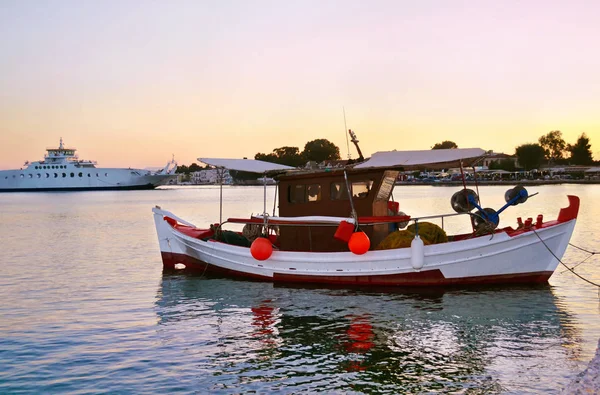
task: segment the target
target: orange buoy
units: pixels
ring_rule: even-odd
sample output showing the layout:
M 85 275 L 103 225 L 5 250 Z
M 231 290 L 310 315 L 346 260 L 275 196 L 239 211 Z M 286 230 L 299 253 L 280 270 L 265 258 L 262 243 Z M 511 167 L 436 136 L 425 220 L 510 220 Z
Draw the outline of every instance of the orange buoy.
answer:
M 273 248 L 271 243 L 268 239 L 263 237 L 259 237 L 254 240 L 250 248 L 251 254 L 256 260 L 263 261 L 269 258 L 273 252 Z
M 370 246 L 370 241 L 368 236 L 363 232 L 354 232 L 350 238 L 348 244 L 350 251 L 357 255 L 361 255 L 365 253 L 369 250 Z

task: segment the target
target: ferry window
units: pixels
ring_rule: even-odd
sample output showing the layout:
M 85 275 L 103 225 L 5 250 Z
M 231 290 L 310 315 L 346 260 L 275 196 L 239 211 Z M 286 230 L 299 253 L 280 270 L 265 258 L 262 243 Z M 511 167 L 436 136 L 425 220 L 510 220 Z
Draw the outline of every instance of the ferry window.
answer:
M 347 200 L 348 198 L 347 189 L 345 183 L 341 183 L 337 182 L 338 183 L 331 183 L 330 194 L 331 201 L 332 200 Z
M 320 201 L 321 199 L 321 186 L 318 184 L 312 184 L 307 187 L 307 201 L 309 202 L 313 202 Z
M 37 178 L 41 178 L 41 174 L 39 172 L 37 175 Z
M 38 166 L 33 167 L 36 169 L 38 169 Z
M 78 174 L 79 177 L 82 177 L 83 175 L 82 171 L 81 173 L 80 171 Z
M 109 176 L 108 175 L 108 173 L 105 173 L 105 177 Z
M 70 174 L 70 177 L 74 177 L 74 173 L 72 171 Z
M 91 177 L 91 173 L 87 173 L 87 176 L 90 177 Z
M 49 178 L 50 176 L 50 174 L 48 173 L 46 173 L 46 178 Z
M 33 174 L 29 174 L 29 178 L 33 178 Z
M 65 178 L 67 176 L 66 173 L 62 173 L 62 177 Z
M 57 178 L 58 176 L 58 174 L 56 173 L 54 173 L 54 178 Z
M 352 185 L 352 194 L 353 198 L 366 198 L 373 185 L 373 181 L 368 180 L 370 181 L 365 181 L 353 182 Z
M 96 177 L 99 177 L 99 175 L 100 174 L 96 173 Z
M 22 174 L 20 174 L 20 178 L 24 178 L 24 175 Z
M 292 185 L 288 187 L 288 199 L 290 203 L 305 203 L 306 199 L 306 195 L 305 190 L 306 189 L 305 185 Z

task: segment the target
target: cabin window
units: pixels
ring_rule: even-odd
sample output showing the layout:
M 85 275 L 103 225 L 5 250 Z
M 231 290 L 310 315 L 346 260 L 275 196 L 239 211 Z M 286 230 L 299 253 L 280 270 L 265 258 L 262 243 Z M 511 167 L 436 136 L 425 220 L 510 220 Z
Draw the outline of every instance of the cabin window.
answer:
M 87 173 L 87 177 L 91 177 L 91 173 Z
M 65 178 L 67 176 L 66 173 L 62 173 L 62 177 Z
M 22 174 L 20 174 L 20 178 L 24 178 L 24 175 Z
M 57 178 L 58 176 L 58 174 L 56 173 L 54 173 L 54 178 Z
M 41 178 L 41 174 L 39 172 L 37 175 L 37 178 Z
M 74 177 L 74 173 L 72 171 L 70 174 L 70 177 Z
M 311 184 L 313 185 L 308 185 L 307 190 L 307 201 L 310 202 L 316 202 L 321 200 L 321 188 L 320 184 Z
M 335 182 L 336 183 L 331 183 L 330 194 L 331 201 L 332 200 L 347 200 L 348 198 L 347 189 L 345 183 Z
M 304 185 L 290 185 L 288 188 L 288 199 L 290 203 L 305 203 L 306 201 L 306 186 Z
M 83 177 L 83 173 L 81 172 L 79 172 L 78 175 L 79 177 Z
M 105 177 L 109 176 L 108 175 L 108 173 L 105 173 Z
M 99 175 L 100 174 L 96 173 L 96 177 L 99 177 Z
M 29 174 L 29 178 L 33 178 L 33 174 Z
M 46 173 L 46 178 L 49 178 L 50 176 L 50 174 L 48 173 Z
M 370 181 L 365 181 L 353 182 L 352 185 L 352 194 L 353 198 L 357 198 L 359 199 L 366 198 L 368 195 L 372 187 L 373 183 L 373 181 L 368 180 Z

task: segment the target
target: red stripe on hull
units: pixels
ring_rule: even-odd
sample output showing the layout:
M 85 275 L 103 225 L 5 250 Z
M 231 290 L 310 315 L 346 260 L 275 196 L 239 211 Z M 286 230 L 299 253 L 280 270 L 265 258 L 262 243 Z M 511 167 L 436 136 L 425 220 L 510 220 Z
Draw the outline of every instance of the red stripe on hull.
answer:
M 553 272 L 549 271 L 458 278 L 445 278 L 440 270 L 429 270 L 418 272 L 389 275 L 347 276 L 318 276 L 287 274 L 275 274 L 273 278 L 223 268 L 209 264 L 186 255 L 161 252 L 165 271 L 175 271 L 175 264 L 180 263 L 186 266 L 182 271 L 192 273 L 198 273 L 215 276 L 220 276 L 281 283 L 303 283 L 357 286 L 398 286 L 405 287 L 428 286 L 471 285 L 516 284 L 535 284 L 546 283 Z

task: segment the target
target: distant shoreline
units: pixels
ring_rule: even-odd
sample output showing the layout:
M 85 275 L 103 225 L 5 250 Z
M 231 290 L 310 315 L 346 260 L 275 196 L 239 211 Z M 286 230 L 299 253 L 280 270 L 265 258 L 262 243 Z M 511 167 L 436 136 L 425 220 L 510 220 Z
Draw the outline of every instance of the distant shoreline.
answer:
M 571 184 L 600 184 L 600 179 L 598 180 L 504 180 L 500 181 L 478 180 L 476 184 L 475 181 L 471 180 L 466 181 L 466 185 L 471 186 L 475 186 L 514 185 L 533 186 L 548 185 Z M 461 186 L 463 185 L 462 181 L 442 181 L 438 182 L 424 181 L 411 182 L 405 181 L 397 181 L 394 185 L 403 186 L 437 186 L 441 187 L 448 186 Z M 217 186 L 220 184 L 170 184 L 162 186 L 192 187 L 205 186 Z M 224 184 L 224 186 L 263 186 L 263 184 L 261 183 L 248 182 L 250 183 L 230 184 Z M 273 186 L 276 184 L 267 184 L 267 186 Z
M 516 185 L 532 186 L 547 185 L 570 184 L 600 184 L 600 180 L 504 180 L 500 181 L 480 180 L 476 182 L 472 180 L 466 181 L 466 185 L 471 186 L 479 185 L 480 186 L 507 185 Z M 411 186 L 427 185 L 432 186 L 463 186 L 463 181 L 451 181 L 429 182 L 424 182 L 420 181 L 416 182 L 398 181 L 394 185 Z

